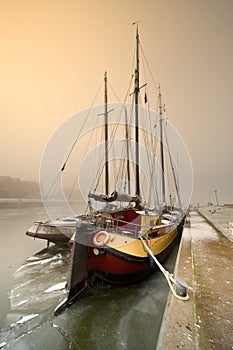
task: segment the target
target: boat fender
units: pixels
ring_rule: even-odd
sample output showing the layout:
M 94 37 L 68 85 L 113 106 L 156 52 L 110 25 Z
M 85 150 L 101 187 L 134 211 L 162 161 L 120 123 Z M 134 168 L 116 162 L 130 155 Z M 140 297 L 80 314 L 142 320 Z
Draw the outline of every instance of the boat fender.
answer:
M 95 246 L 100 247 L 104 246 L 109 240 L 109 236 L 108 232 L 104 231 L 100 231 L 96 233 L 93 239 L 93 242 Z M 103 241 L 99 241 L 98 238 L 99 237 L 101 236 L 104 236 L 104 240 Z

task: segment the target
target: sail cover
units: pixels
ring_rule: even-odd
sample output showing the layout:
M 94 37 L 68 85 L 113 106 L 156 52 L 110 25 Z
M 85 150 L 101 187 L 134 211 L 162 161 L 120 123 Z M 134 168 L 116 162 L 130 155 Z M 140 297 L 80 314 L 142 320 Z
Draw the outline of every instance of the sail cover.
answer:
M 132 196 L 128 194 L 124 193 L 120 193 L 116 191 L 115 191 L 110 194 L 110 195 L 91 193 L 89 193 L 88 197 L 93 199 L 97 201 L 104 202 L 108 202 L 119 201 L 128 202 L 137 201 L 138 197 L 136 196 Z

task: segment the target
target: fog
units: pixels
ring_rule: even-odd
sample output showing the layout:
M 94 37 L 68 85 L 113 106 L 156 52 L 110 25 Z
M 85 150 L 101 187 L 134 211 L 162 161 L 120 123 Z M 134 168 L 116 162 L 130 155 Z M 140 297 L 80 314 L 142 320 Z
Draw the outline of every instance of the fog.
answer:
M 233 0 L 190 0 L 84 1 L 73 0 L 49 1 L 11 0 L 0 3 L 0 43 L 1 47 L 0 66 L 0 102 L 1 130 L 0 147 L 1 157 L 0 176 L 7 175 L 19 177 L 26 180 L 39 180 L 40 161 L 43 151 L 51 136 L 60 124 L 79 111 L 90 106 L 103 78 L 104 71 L 108 71 L 113 87 L 122 101 L 130 78 L 134 45 L 135 27 L 131 26 L 132 22 L 140 20 L 139 26 L 142 45 L 156 80 L 160 83 L 169 119 L 176 126 L 187 145 L 193 162 L 194 176 L 193 203 L 208 203 L 210 192 L 214 200 L 214 190 L 218 191 L 220 203 L 233 203 L 233 166 L 231 154 L 233 143 L 232 139 L 233 121 L 233 72 L 232 68 L 233 56 Z

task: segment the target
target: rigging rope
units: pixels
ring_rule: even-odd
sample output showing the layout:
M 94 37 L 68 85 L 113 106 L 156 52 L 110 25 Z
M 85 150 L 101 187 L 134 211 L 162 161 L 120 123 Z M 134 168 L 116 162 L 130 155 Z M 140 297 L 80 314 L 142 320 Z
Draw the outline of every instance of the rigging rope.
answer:
M 140 42 L 140 48 L 143 55 L 144 60 L 145 60 L 147 67 L 148 70 L 151 78 L 156 90 L 158 90 L 159 85 L 160 84 L 156 82 L 153 75 L 152 74 L 149 64 L 146 58 L 146 55 L 145 54 L 142 46 Z M 158 82 L 158 79 L 157 80 Z
M 176 192 L 176 196 L 177 195 L 180 208 L 182 207 L 181 205 L 181 201 L 178 183 L 178 181 L 176 177 L 174 165 L 173 159 L 172 159 L 170 150 L 169 149 L 169 145 L 167 135 L 165 131 L 165 135 L 168 151 L 169 157 L 172 171 L 173 179 Z
M 108 151 L 110 152 L 114 142 L 113 141 L 117 131 L 118 127 L 120 123 L 120 119 L 124 109 L 125 109 L 125 105 L 129 92 L 130 91 L 133 79 L 133 75 L 132 74 L 130 81 L 128 89 L 124 99 L 123 103 L 121 103 L 121 107 L 115 123 L 110 135 L 108 142 Z M 94 178 L 92 184 L 91 189 L 96 188 L 94 189 L 96 190 L 100 181 L 102 173 L 104 169 L 104 166 L 102 166 L 102 167 L 97 173 L 97 179 L 96 183 Z M 102 163 L 104 159 L 104 155 L 103 154 L 100 164 Z M 112 91 L 114 90 L 111 87 Z M 109 80 L 108 83 L 109 85 Z M 95 187 L 94 186 L 95 184 Z
M 67 163 L 78 140 L 83 129 L 87 121 L 91 111 L 97 98 L 100 91 L 102 87 L 103 83 L 101 83 L 101 85 L 98 90 L 95 96 L 90 108 L 88 110 L 86 118 L 85 118 L 81 127 L 81 128 L 76 136 L 76 137 L 71 146 L 69 151 L 67 153 L 61 167 L 56 176 L 50 188 L 44 198 L 45 199 L 47 199 L 49 195 L 54 189 L 58 181 L 60 176 L 62 175 L 62 173 L 65 169 Z
M 178 285 L 177 280 L 174 279 L 173 274 L 171 274 L 166 270 L 164 268 L 156 258 L 153 253 L 148 246 L 144 241 L 142 236 L 139 236 L 139 238 L 143 244 L 144 248 L 148 251 L 149 254 L 157 265 L 161 271 L 164 275 L 173 294 L 177 299 L 185 301 L 189 300 L 189 296 L 187 292 L 186 296 L 182 296 L 177 294 L 172 284 L 177 285 Z M 180 284 L 182 283 L 179 283 L 181 286 L 186 288 L 187 287 Z
M 93 107 L 99 93 L 102 87 L 103 83 L 102 83 L 96 94 L 96 95 L 91 105 L 91 108 L 88 109 L 88 112 L 86 118 L 84 120 L 80 130 L 77 135 L 74 141 L 68 154 L 65 159 L 64 163 L 61 170 L 63 171 L 64 170 L 67 163 L 76 144 L 85 125 L 87 121 L 91 111 Z

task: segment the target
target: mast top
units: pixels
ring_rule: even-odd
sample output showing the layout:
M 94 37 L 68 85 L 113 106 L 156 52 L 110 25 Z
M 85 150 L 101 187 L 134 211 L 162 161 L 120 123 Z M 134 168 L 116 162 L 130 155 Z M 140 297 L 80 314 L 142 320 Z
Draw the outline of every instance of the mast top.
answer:
M 137 25 L 137 30 L 138 28 L 138 23 L 140 23 L 142 21 L 140 20 L 133 22 L 132 25 Z
M 139 36 L 138 27 L 138 23 L 142 21 L 140 20 L 133 22 L 132 25 L 136 25 L 136 36 L 137 46 L 139 43 Z

